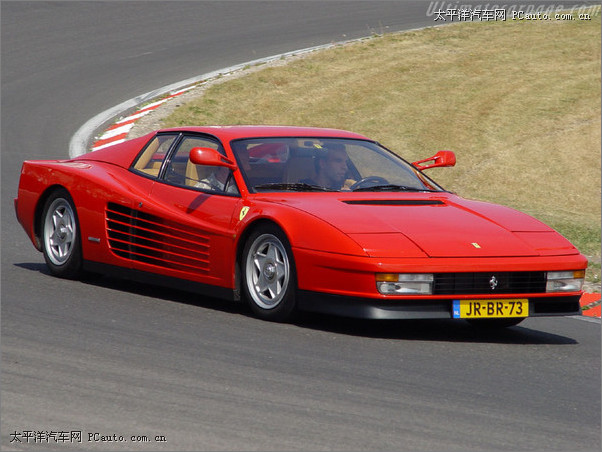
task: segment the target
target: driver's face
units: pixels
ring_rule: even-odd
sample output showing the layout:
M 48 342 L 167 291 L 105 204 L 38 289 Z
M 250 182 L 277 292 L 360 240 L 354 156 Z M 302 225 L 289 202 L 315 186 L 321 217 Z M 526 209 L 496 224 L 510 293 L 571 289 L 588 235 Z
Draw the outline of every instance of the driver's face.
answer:
M 341 150 L 334 150 L 329 152 L 328 157 L 324 162 L 323 169 L 325 176 L 330 180 L 336 183 L 342 184 L 345 180 L 348 168 L 347 163 L 347 155 L 345 151 Z

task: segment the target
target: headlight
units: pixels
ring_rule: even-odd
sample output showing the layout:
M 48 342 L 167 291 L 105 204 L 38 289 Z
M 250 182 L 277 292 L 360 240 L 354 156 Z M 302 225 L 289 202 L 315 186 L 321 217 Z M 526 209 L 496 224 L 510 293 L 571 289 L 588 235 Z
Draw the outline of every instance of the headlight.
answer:
M 581 291 L 584 282 L 585 270 L 579 270 L 575 271 L 559 271 L 547 272 L 546 292 L 572 292 Z
M 432 294 L 433 274 L 404 274 L 376 273 L 376 283 L 378 291 L 382 294 L 392 294 L 409 295 L 413 294 L 420 295 Z

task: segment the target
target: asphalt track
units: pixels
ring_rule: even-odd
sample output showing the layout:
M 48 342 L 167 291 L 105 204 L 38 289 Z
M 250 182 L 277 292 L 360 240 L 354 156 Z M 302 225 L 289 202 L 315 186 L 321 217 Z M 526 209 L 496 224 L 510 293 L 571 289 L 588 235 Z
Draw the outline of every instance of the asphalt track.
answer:
M 529 319 L 517 327 L 495 333 L 480 333 L 453 321 L 419 322 L 367 322 L 311 316 L 291 325 L 266 323 L 248 316 L 243 308 L 218 301 L 97 276 L 74 282 L 52 278 L 14 218 L 12 204 L 23 159 L 67 157 L 70 136 L 89 118 L 139 94 L 204 73 L 270 55 L 370 34 L 433 25 L 425 13 L 429 2 L 240 2 L 105 2 L 1 2 L 2 87 L 1 121 L 2 231 L 1 304 L 1 445 L 4 449 L 199 450 L 600 450 L 600 322 L 571 318 Z M 55 433 L 34 445 L 27 432 Z M 82 443 L 66 440 L 62 432 L 82 432 Z

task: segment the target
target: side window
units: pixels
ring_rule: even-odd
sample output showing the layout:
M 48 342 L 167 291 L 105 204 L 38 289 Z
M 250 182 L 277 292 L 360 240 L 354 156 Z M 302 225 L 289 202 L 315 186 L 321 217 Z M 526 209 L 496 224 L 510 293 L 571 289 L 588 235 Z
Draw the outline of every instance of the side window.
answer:
M 161 166 L 170 148 L 177 136 L 178 135 L 156 135 L 149 143 L 133 164 L 132 169 L 154 177 L 158 176 Z
M 190 150 L 196 147 L 207 147 L 215 149 L 224 154 L 222 147 L 218 142 L 204 137 L 184 137 L 182 141 L 168 163 L 165 175 L 165 180 L 170 183 L 214 192 L 237 194 L 239 193 L 233 178 L 231 170 L 223 167 L 196 165 L 189 161 Z

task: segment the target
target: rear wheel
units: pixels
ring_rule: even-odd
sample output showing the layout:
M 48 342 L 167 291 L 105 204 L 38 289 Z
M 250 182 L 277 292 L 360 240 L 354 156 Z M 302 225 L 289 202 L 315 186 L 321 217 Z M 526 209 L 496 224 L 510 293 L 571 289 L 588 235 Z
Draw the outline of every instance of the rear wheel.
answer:
M 270 225 L 261 227 L 252 233 L 245 245 L 241 261 L 242 268 L 243 288 L 247 302 L 255 315 L 265 320 L 280 321 L 290 320 L 295 312 L 296 302 L 296 272 L 291 248 L 285 235 L 278 227 Z
M 46 201 L 41 219 L 42 243 L 44 258 L 52 274 L 64 278 L 75 278 L 80 274 L 82 263 L 81 245 L 78 221 L 74 204 L 68 192 L 62 188 L 52 193 Z

